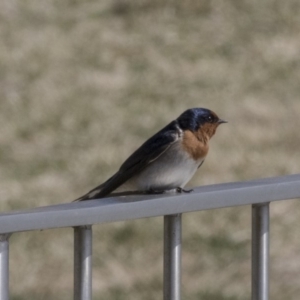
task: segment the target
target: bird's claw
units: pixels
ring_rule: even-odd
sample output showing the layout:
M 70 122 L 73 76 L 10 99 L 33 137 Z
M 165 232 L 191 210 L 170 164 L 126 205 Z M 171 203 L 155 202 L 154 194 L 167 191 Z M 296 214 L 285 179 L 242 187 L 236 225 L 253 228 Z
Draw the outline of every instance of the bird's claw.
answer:
M 177 193 L 189 193 L 193 192 L 193 189 L 191 189 L 187 190 L 180 187 L 177 187 L 176 189 Z

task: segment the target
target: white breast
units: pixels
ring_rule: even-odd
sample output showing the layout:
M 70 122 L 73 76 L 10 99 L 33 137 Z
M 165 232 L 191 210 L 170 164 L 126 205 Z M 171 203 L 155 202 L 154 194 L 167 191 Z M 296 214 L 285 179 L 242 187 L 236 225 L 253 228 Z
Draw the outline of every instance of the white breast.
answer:
M 144 170 L 129 180 L 119 188 L 117 190 L 118 192 L 125 191 L 144 191 L 153 190 L 157 191 L 174 189 L 178 187 L 184 187 L 186 183 L 190 180 L 197 170 L 204 158 L 196 161 L 189 156 L 186 152 L 179 148 L 181 143 L 175 143 L 175 144 L 151 164 Z

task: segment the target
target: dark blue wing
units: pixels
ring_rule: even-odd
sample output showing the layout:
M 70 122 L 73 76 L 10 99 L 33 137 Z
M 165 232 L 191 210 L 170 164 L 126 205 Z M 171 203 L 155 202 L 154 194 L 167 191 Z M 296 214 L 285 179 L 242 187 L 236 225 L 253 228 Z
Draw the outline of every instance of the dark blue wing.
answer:
M 118 172 L 105 182 L 92 190 L 77 200 L 86 200 L 95 199 L 99 198 L 104 197 L 112 192 L 124 183 L 133 176 L 140 172 L 150 164 L 154 161 L 170 147 L 173 143 L 177 141 L 179 136 L 179 131 L 177 121 L 173 121 L 149 139 L 136 150 L 121 166 Z

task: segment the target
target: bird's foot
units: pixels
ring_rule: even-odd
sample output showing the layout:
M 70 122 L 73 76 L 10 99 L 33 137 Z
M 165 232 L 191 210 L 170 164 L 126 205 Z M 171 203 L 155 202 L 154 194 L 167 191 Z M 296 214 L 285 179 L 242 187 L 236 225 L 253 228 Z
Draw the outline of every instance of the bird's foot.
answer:
M 176 190 L 177 193 L 189 193 L 193 192 L 193 189 L 191 189 L 187 190 L 180 187 L 177 187 Z

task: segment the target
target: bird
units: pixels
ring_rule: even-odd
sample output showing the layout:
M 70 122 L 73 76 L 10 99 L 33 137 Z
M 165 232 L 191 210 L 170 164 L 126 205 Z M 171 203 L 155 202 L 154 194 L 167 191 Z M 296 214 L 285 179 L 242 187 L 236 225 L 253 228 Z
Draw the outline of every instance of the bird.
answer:
M 83 201 L 103 198 L 111 195 L 115 195 L 135 193 L 162 193 L 170 191 L 181 193 L 193 191 L 184 189 L 186 185 L 203 163 L 209 150 L 209 141 L 214 135 L 219 125 L 228 122 L 219 118 L 215 112 L 205 108 L 192 108 L 186 110 L 176 119 L 172 121 L 167 125 L 147 140 L 134 152 L 128 157 L 117 172 L 106 181 L 88 192 L 74 201 Z

